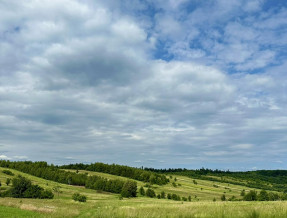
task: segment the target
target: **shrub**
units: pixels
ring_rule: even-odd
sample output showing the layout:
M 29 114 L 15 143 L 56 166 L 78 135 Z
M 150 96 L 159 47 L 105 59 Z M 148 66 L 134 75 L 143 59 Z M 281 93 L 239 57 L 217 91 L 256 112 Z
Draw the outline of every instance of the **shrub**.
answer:
M 171 199 L 173 200 L 180 201 L 181 200 L 180 196 L 176 195 L 177 194 L 172 194 Z
M 221 200 L 224 201 L 226 200 L 226 196 L 224 194 L 221 196 Z
M 156 196 L 155 192 L 153 192 L 155 191 L 149 188 L 146 190 L 146 196 L 153 198 Z
M 229 198 L 228 201 L 236 201 L 237 200 L 235 196 L 233 196 Z
M 133 181 L 129 180 L 127 181 L 126 181 L 122 189 L 121 194 L 122 197 L 136 197 L 137 191 L 137 183 Z
M 14 173 L 9 170 L 3 170 L 2 172 L 7 175 L 14 176 Z
M 54 197 L 54 195 L 51 190 L 43 190 L 41 193 L 41 197 L 39 198 L 44 199 L 53 199 Z
M 279 200 L 280 197 L 279 196 L 277 193 L 270 192 L 268 195 L 270 201 L 275 201 Z
M 6 180 L 6 184 L 8 187 L 11 181 L 10 177 L 9 179 L 8 177 Z
M 85 195 L 82 195 L 78 193 L 74 193 L 72 197 L 73 199 L 73 200 L 81 202 L 86 202 L 87 198 Z
M 257 192 L 254 190 L 252 190 L 244 196 L 244 200 L 247 201 L 256 201 L 257 199 Z
M 146 195 L 145 194 L 145 191 L 143 187 L 141 187 L 139 191 L 142 196 Z
M 28 179 L 19 175 L 18 177 L 13 179 L 12 182 L 12 187 L 7 193 L 7 195 L 16 198 L 42 198 L 40 199 L 46 198 L 51 199 L 54 197 L 53 193 L 49 190 L 45 190 L 41 187 L 37 185 L 32 185 L 31 181 Z
M 261 190 L 258 196 L 258 200 L 261 201 L 268 201 L 269 200 L 269 196 L 267 192 L 265 191 L 267 190 Z

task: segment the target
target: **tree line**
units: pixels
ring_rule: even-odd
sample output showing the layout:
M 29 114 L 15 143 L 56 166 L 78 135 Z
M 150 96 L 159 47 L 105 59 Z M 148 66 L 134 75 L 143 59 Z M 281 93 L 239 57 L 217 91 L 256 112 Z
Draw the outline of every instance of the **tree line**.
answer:
M 164 185 L 168 183 L 169 179 L 164 175 L 145 170 L 137 168 L 125 166 L 114 164 L 95 163 L 89 164 L 78 163 L 76 164 L 72 164 L 60 166 L 60 168 L 65 169 L 70 169 L 83 170 L 99 172 L 106 173 L 119 176 L 125 177 L 145 182 L 148 182 L 152 184 Z

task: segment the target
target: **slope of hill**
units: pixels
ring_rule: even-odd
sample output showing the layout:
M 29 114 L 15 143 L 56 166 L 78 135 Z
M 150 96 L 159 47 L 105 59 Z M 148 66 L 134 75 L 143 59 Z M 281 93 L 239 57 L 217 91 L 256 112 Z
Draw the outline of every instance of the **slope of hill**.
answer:
M 240 172 L 223 171 L 217 170 L 205 169 L 203 168 L 198 170 L 176 169 L 162 169 L 144 168 L 147 170 L 153 172 L 170 174 L 181 175 L 193 178 L 198 178 L 206 180 L 224 182 L 241 185 L 247 186 L 251 188 L 256 188 L 276 191 L 287 192 L 287 170 L 263 170 Z
M 0 198 L 0 214 L 6 214 L 6 217 L 108 217 L 208 217 L 286 217 L 287 211 L 287 201 L 265 202 L 221 201 L 220 198 L 224 193 L 227 199 L 234 196 L 238 199 L 243 198 L 239 195 L 244 188 L 247 192 L 251 188 L 241 185 L 236 185 L 228 183 L 197 179 L 179 175 L 168 175 L 170 182 L 165 185 L 158 185 L 137 181 L 138 189 L 142 186 L 148 186 L 154 189 L 157 194 L 162 192 L 180 195 L 182 197 L 192 196 L 191 202 L 185 201 L 176 201 L 165 199 L 150 198 L 142 196 L 135 198 L 129 198 L 119 199 L 120 194 L 115 194 L 89 189 L 82 186 L 77 186 L 59 183 L 30 175 L 13 169 L 9 169 L 15 176 L 19 174 L 32 180 L 33 184 L 37 184 L 43 188 L 52 190 L 56 187 L 59 187 L 59 192 L 54 192 L 55 196 L 54 199 L 28 199 L 6 198 Z M 83 170 L 79 170 L 78 174 L 85 174 L 90 177 L 96 175 L 108 179 L 119 179 L 124 181 L 128 178 L 109 174 Z M 2 172 L 7 168 L 0 167 L 0 180 L 2 184 L 1 191 L 7 190 L 11 184 L 8 187 L 5 182 L 7 178 L 14 178 Z M 72 199 L 72 195 L 77 192 L 86 195 L 88 200 L 84 203 L 77 202 Z M 66 170 L 74 172 L 77 170 Z M 214 198 L 217 202 L 212 202 Z
M 156 194 L 160 194 L 163 190 L 167 194 L 176 194 L 182 197 L 187 197 L 191 196 L 194 201 L 202 200 L 207 201 L 213 201 L 213 199 L 220 200 L 221 196 L 225 194 L 227 199 L 234 196 L 238 199 L 242 199 L 242 196 L 240 196 L 242 190 L 246 190 L 246 192 L 250 190 L 248 187 L 240 185 L 234 185 L 229 183 L 219 182 L 189 178 L 188 177 L 176 175 L 177 176 L 171 176 L 170 180 L 171 182 L 165 185 L 151 185 L 149 186 L 155 190 Z M 90 175 L 96 175 L 111 179 L 120 179 L 127 180 L 127 178 L 108 174 L 96 172 L 87 171 L 83 170 L 79 170 L 78 172 Z M 142 185 L 144 188 L 148 184 L 137 180 L 138 190 Z M 72 172 L 76 172 L 76 170 L 66 170 Z

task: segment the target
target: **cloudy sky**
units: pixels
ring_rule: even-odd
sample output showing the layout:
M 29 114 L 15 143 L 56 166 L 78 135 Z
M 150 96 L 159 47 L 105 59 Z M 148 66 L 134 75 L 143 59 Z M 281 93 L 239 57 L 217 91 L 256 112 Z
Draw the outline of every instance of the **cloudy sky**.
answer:
M 133 166 L 198 168 L 202 167 L 238 170 L 287 168 L 287 152 L 287 0 L 98 0 L 0 0 L 0 159 L 21 160 L 42 160 L 57 164 L 76 162 L 99 162 L 123 164 Z

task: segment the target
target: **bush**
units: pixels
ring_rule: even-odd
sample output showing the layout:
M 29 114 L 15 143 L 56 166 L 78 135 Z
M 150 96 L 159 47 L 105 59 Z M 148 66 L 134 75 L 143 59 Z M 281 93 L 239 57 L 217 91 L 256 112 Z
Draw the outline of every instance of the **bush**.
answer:
M 41 187 L 37 185 L 32 185 L 31 181 L 26 178 L 19 175 L 18 177 L 13 179 L 12 182 L 12 187 L 11 189 L 7 191 L 7 196 L 10 196 L 16 198 L 38 198 L 42 199 L 46 198 L 51 199 L 54 197 L 53 193 L 49 190 L 45 190 Z
M 261 191 L 258 196 L 258 200 L 261 201 L 268 201 L 269 200 L 269 196 L 267 192 L 265 191 L 267 190 L 261 190 Z
M 85 195 L 82 195 L 78 193 L 74 193 L 72 197 L 73 199 L 73 200 L 81 202 L 86 202 L 87 198 Z
M 14 173 L 9 170 L 3 170 L 2 172 L 7 175 L 14 176 Z
M 180 196 L 176 195 L 177 194 L 172 194 L 171 199 L 173 200 L 180 201 L 181 200 Z
M 126 181 L 122 189 L 121 194 L 122 197 L 136 197 L 137 193 L 137 183 L 133 181 L 129 180 L 127 181 Z
M 44 199 L 53 199 L 54 197 L 54 195 L 51 190 L 43 190 L 41 194 L 41 197 L 39 198 Z
M 221 196 L 221 200 L 224 201 L 226 200 L 226 196 L 224 194 Z
M 229 198 L 228 201 L 236 201 L 237 200 L 235 196 L 233 196 Z
M 247 201 L 256 201 L 257 199 L 257 192 L 254 190 L 252 190 L 244 196 L 244 200 Z
M 143 187 L 141 187 L 139 191 L 142 196 L 146 195 L 145 194 L 145 191 Z
M 8 187 L 11 181 L 10 177 L 9 179 L 8 177 L 6 180 L 6 184 Z
M 149 188 L 146 190 L 146 196 L 153 198 L 156 196 L 155 192 L 153 192 L 155 191 Z

